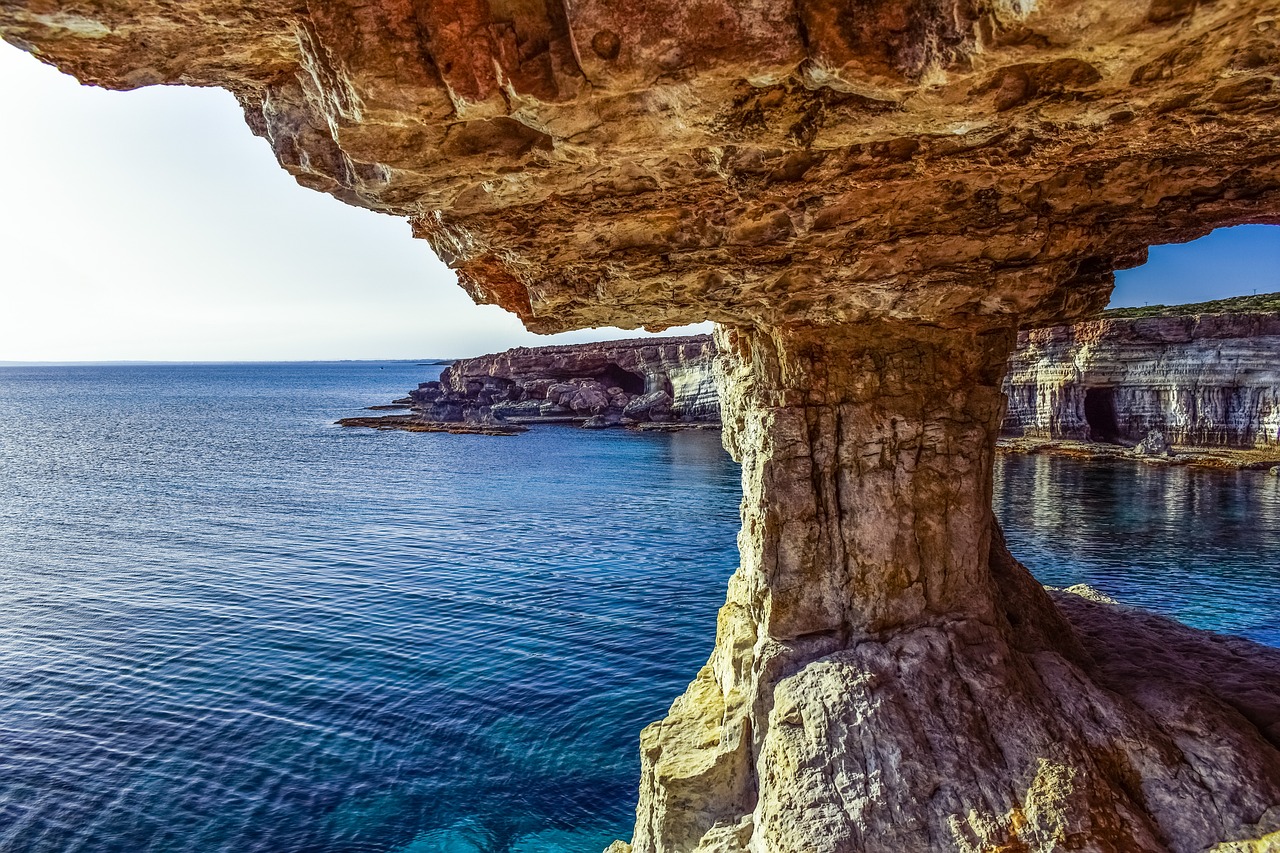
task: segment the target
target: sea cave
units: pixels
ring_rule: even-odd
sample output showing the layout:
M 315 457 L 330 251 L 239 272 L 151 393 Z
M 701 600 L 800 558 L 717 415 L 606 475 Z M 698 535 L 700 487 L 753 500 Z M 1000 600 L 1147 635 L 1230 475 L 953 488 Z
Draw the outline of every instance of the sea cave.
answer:
M 664 719 L 640 733 L 642 772 L 634 836 L 610 849 L 635 853 L 857 851 L 1263 851 L 1280 843 L 1280 664 L 1273 650 L 1226 648 L 1209 634 L 1157 625 L 1086 596 L 1044 590 L 1008 551 L 991 509 L 994 446 L 1006 406 L 1001 384 L 1019 332 L 1089 318 L 1106 305 L 1115 271 L 1141 262 L 1148 245 L 1189 240 L 1224 225 L 1280 222 L 1280 21 L 1266 1 L 836 2 L 413 2 L 148 0 L 0 3 L 0 35 L 86 83 L 121 89 L 167 84 L 225 87 L 241 101 L 247 122 L 300 184 L 350 203 L 407 218 L 478 302 L 501 305 L 539 333 L 606 325 L 651 329 L 714 320 L 726 446 L 742 466 L 741 561 L 719 615 L 714 653 Z M 1097 388 L 1083 411 L 1098 437 L 1117 439 L 1115 403 Z

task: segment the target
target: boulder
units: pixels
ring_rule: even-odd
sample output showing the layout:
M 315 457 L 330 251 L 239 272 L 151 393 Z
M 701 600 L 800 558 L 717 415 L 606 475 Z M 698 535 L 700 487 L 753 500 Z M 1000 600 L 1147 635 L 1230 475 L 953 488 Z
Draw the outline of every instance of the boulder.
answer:
M 1165 436 L 1160 430 L 1153 429 L 1148 432 L 1145 438 L 1135 446 L 1134 452 L 1141 456 L 1153 457 L 1160 456 L 1174 456 L 1173 450 Z
M 664 391 L 657 391 L 635 397 L 625 408 L 622 413 L 623 419 L 638 422 L 662 422 L 670 419 L 672 404 L 672 397 Z
M 490 410 L 493 417 L 500 420 L 513 417 L 530 418 L 540 417 L 543 401 L 537 400 L 526 400 L 517 402 L 507 401 L 495 403 Z
M 585 413 L 598 414 L 609 406 L 609 399 L 597 384 L 597 387 L 587 386 L 581 388 L 572 395 L 568 404 L 573 411 L 579 413 Z
M 539 409 L 539 415 L 542 417 L 558 417 L 572 415 L 573 413 L 571 409 L 549 400 L 540 404 Z

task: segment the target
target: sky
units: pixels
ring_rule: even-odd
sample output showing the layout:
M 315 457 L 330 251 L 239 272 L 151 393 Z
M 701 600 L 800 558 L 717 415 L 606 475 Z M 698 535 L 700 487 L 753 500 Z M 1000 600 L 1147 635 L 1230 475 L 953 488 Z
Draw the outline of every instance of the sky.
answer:
M 1268 225 L 1248 225 L 1219 229 L 1200 239 L 1186 244 L 1152 246 L 1143 266 L 1117 272 L 1110 307 L 1135 307 L 1160 304 L 1173 305 L 1206 301 L 1227 297 L 1280 291 L 1280 227 Z
M 601 329 L 550 336 L 533 335 L 499 307 L 474 305 L 424 242 L 412 239 L 405 221 L 348 206 L 326 195 L 301 188 L 276 163 L 267 143 L 251 135 L 233 98 L 222 90 L 163 86 L 123 93 L 87 87 L 0 41 L 0 160 L 6 167 L 0 186 L 0 361 L 415 359 L 472 355 L 517 346 L 635 336 L 637 332 Z M 1280 228 L 1251 226 L 1224 230 L 1187 246 L 1154 248 L 1147 266 L 1119 273 L 1114 305 L 1170 304 L 1280 289 Z

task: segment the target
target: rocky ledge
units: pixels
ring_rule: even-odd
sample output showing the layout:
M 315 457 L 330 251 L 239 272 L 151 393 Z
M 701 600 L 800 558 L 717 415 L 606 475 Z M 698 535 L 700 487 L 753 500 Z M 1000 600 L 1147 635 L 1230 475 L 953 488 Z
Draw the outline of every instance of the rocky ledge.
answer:
M 1146 438 L 1132 446 L 1110 442 L 1003 437 L 997 442 L 997 448 L 1001 453 L 1050 455 L 1085 460 L 1127 460 L 1160 467 L 1182 466 L 1233 471 L 1265 471 L 1275 474 L 1280 473 L 1280 447 L 1257 449 L 1171 445 L 1160 431 L 1153 430 Z
M 426 420 L 416 415 L 389 415 L 378 417 L 359 417 L 343 418 L 336 422 L 338 426 L 351 427 L 361 427 L 382 430 L 396 430 L 412 432 L 438 432 L 454 434 L 471 434 L 504 436 L 515 435 L 527 431 L 526 426 L 486 423 L 442 422 Z

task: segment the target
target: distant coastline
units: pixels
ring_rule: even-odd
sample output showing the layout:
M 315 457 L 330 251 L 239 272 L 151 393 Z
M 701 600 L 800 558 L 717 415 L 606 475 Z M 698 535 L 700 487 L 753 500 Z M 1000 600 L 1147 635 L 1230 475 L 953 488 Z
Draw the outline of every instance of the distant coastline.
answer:
M 998 449 L 1011 453 L 1042 453 L 1103 460 L 1134 459 L 1161 465 L 1182 465 L 1239 470 L 1270 469 L 1280 464 L 1280 292 L 1186 305 L 1112 309 L 1085 323 L 1022 332 L 1004 385 L 1009 401 Z M 439 380 L 424 383 L 390 405 L 369 407 L 399 414 L 343 419 L 343 426 L 509 435 L 536 424 L 571 424 L 592 428 L 623 426 L 638 429 L 717 428 L 720 408 L 711 366 L 716 352 L 710 335 L 519 348 L 467 359 L 423 363 L 447 366 Z

